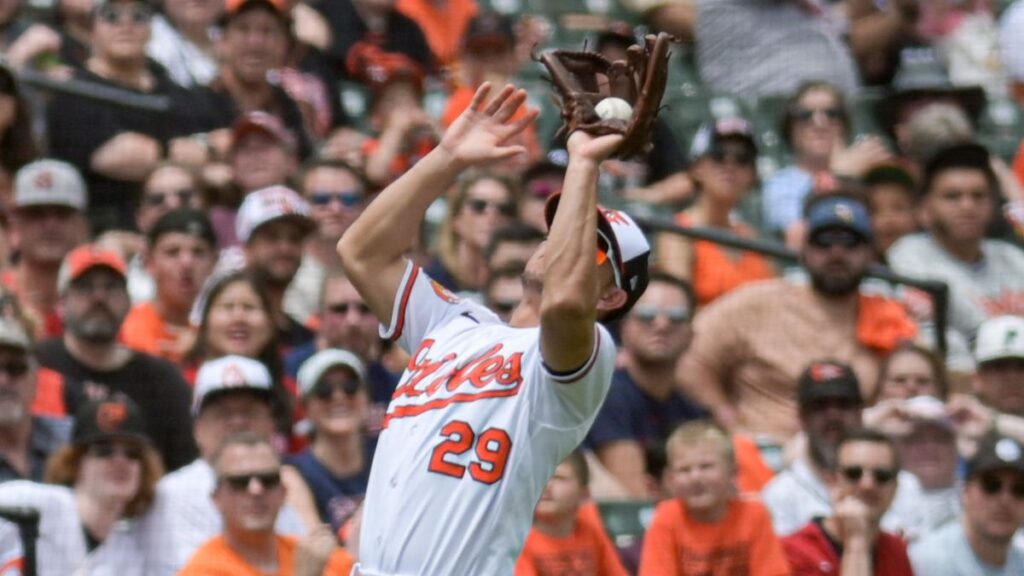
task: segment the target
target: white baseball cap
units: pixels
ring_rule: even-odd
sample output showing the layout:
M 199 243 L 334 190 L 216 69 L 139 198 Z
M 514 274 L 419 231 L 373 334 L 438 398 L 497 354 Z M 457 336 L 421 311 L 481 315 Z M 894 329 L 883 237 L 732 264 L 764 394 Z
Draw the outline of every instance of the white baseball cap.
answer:
M 272 387 L 272 379 L 269 371 L 264 364 L 251 358 L 234 355 L 230 355 L 203 363 L 199 369 L 196 378 L 193 405 L 193 415 L 197 415 L 201 412 L 204 403 L 212 396 L 223 392 L 245 390 L 263 394 L 270 398 Z
M 83 212 L 87 205 L 87 192 L 83 178 L 75 167 L 65 162 L 51 159 L 43 159 L 25 165 L 17 172 L 15 183 L 14 206 L 18 208 L 32 206 L 66 206 Z
M 31 344 L 27 334 L 23 327 L 15 320 L 4 318 L 0 318 L 0 346 L 15 348 L 24 351 L 28 351 L 31 346 Z
M 254 191 L 247 195 L 239 208 L 236 220 L 236 234 L 241 243 L 247 243 L 258 228 L 270 222 L 282 219 L 289 219 L 300 225 L 307 233 L 312 231 L 315 227 L 315 223 L 311 218 L 309 205 L 297 192 L 285 186 L 276 185 Z
M 337 367 L 344 367 L 350 369 L 361 382 L 365 382 L 365 368 L 363 363 L 354 353 L 341 349 L 327 349 L 316 353 L 304 362 L 299 369 L 297 377 L 300 393 L 304 398 L 311 393 L 320 379 L 330 370 Z
M 1019 358 L 1024 359 L 1024 317 L 1006 315 L 988 319 L 979 326 L 975 348 L 975 359 L 978 364 L 1006 358 Z

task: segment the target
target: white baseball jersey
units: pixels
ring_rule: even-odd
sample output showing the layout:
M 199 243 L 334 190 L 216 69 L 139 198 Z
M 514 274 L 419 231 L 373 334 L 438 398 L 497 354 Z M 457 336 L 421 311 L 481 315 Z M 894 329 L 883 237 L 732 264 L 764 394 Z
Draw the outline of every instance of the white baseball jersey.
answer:
M 582 441 L 608 391 L 615 360 L 614 341 L 605 329 L 597 325 L 593 355 L 577 372 L 554 375 L 542 363 L 538 328 L 511 328 L 480 304 L 453 296 L 411 263 L 401 283 L 389 326 L 382 328 L 382 336 L 397 340 L 412 356 L 390 404 L 371 470 L 360 537 L 360 573 L 367 575 L 511 575 L 531 525 L 534 508 L 555 467 Z

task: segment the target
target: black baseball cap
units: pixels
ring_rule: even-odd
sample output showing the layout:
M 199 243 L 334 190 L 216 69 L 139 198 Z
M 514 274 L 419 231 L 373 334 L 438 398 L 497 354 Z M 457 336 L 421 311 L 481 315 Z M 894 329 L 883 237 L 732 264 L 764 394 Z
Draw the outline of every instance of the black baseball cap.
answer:
M 513 24 L 510 18 L 497 12 L 482 12 L 469 22 L 464 38 L 464 44 L 467 51 L 486 46 L 506 46 L 511 49 L 515 44 L 515 34 Z
M 981 438 L 978 443 L 977 450 L 972 458 L 967 462 L 966 473 L 967 477 L 988 472 L 1000 470 L 1012 470 L 1024 475 L 1024 447 L 1018 440 L 1000 435 L 994 432 L 990 432 Z
M 858 378 L 850 366 L 844 363 L 832 360 L 814 361 L 803 371 L 798 381 L 798 402 L 801 406 L 821 399 L 844 399 L 863 404 L 863 398 L 861 392 Z
M 183 233 L 200 239 L 208 243 L 212 249 L 217 246 L 217 238 L 212 223 L 205 213 L 198 210 L 183 208 L 178 208 L 170 211 L 160 217 L 154 224 L 147 235 L 148 244 L 152 248 L 163 235 L 171 233 Z
M 110 398 L 86 401 L 76 412 L 72 438 L 72 443 L 80 445 L 113 438 L 125 438 L 147 443 L 149 440 L 141 410 L 136 403 L 127 397 L 120 394 Z

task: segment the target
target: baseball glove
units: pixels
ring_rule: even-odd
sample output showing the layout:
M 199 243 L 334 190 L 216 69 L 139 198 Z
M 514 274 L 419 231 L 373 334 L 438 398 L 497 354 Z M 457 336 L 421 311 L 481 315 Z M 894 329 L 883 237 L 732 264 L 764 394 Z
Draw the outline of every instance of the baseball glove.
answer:
M 650 138 L 666 85 L 668 70 L 669 44 L 676 39 L 667 33 L 646 36 L 643 45 L 636 44 L 628 48 L 626 60 L 610 61 L 599 53 L 587 51 L 553 50 L 543 53 L 538 59 L 546 68 L 550 75 L 550 80 L 560 98 L 560 106 L 563 123 L 558 136 L 565 136 L 578 129 L 594 135 L 621 134 L 625 137 L 613 157 L 628 159 L 646 152 L 651 147 Z M 622 99 L 632 108 L 627 118 L 600 117 L 597 107 L 601 101 L 612 97 Z M 629 112 L 620 106 L 619 112 Z

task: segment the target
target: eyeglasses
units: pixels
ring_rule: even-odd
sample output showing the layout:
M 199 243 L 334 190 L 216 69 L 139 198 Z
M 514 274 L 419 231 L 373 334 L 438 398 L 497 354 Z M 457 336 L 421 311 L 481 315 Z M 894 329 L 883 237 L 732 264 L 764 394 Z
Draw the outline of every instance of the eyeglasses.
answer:
M 743 166 L 748 166 L 753 164 L 755 155 L 748 149 L 745 148 L 739 149 L 723 147 L 716 147 L 711 150 L 708 155 L 715 163 L 728 163 Z
M 179 206 L 183 206 L 188 205 L 196 194 L 195 190 L 189 189 L 181 189 L 165 192 L 149 192 L 145 194 L 144 201 L 147 206 L 154 207 L 165 205 L 169 203 L 170 198 L 175 197 Z
M 866 473 L 870 473 L 874 481 L 878 485 L 885 485 L 892 481 L 897 475 L 897 471 L 892 469 L 878 468 L 867 468 L 859 466 L 847 466 L 840 468 L 840 472 L 845 479 L 852 483 L 858 483 Z
M 866 244 L 866 240 L 860 235 L 848 230 L 839 229 L 837 230 L 828 230 L 812 235 L 808 241 L 810 245 L 817 248 L 826 249 L 836 246 L 847 249 L 852 249 L 857 248 Z
M 108 459 L 118 455 L 131 460 L 141 460 L 143 456 L 143 451 L 141 447 L 129 444 L 118 443 L 106 441 L 98 441 L 89 446 L 88 453 L 92 456 L 101 459 Z
M 313 396 L 320 400 L 325 401 L 329 400 L 333 397 L 335 392 L 340 390 L 343 394 L 349 397 L 355 396 L 362 388 L 362 384 L 357 378 L 348 378 L 342 382 L 320 381 L 314 388 L 312 392 Z
M 798 122 L 808 122 L 812 120 L 816 114 L 823 114 L 829 121 L 836 121 L 842 118 L 843 114 L 842 108 L 837 107 L 815 108 L 796 107 L 792 113 L 792 117 Z
M 664 317 L 672 324 L 681 324 L 690 320 L 691 316 L 689 310 L 683 307 L 677 307 L 661 309 L 654 306 L 635 306 L 630 314 L 632 318 L 644 324 L 651 324 L 659 317 Z
M 501 216 L 510 217 L 515 216 L 515 204 L 508 202 L 498 202 L 475 198 L 468 198 L 465 203 L 475 215 L 483 214 L 489 208 L 495 209 Z
M 29 368 L 28 363 L 22 360 L 12 360 L 5 363 L 0 363 L 0 373 L 6 374 L 10 378 L 19 378 L 23 376 L 27 373 Z
M 1002 479 L 995 475 L 983 475 L 978 479 L 978 484 L 984 494 L 991 496 L 996 495 L 1008 489 L 1014 498 L 1019 499 L 1024 499 L 1024 480 L 1020 480 L 1013 482 L 1008 481 L 1004 482 Z
M 150 8 L 142 4 L 136 3 L 129 6 L 115 6 L 111 4 L 107 4 L 98 9 L 96 13 L 96 18 L 100 21 L 106 24 L 111 25 L 121 22 L 127 22 L 133 24 L 142 24 L 149 23 L 152 18 L 153 12 Z
M 359 315 L 366 315 L 371 313 L 370 308 L 364 303 L 340 303 L 327 306 L 326 310 L 333 314 L 342 315 L 347 315 L 352 310 L 357 311 Z
M 279 487 L 281 483 L 281 476 L 279 471 L 261 473 L 232 475 L 227 475 L 219 478 L 218 483 L 222 485 L 227 485 L 231 490 L 239 492 L 246 491 L 254 479 L 264 490 L 270 490 Z
M 340 192 L 320 191 L 313 191 L 309 197 L 312 204 L 316 206 L 328 206 L 332 201 L 336 200 L 343 206 L 349 208 L 359 205 L 363 200 L 364 196 L 362 192 L 357 190 L 348 190 Z

